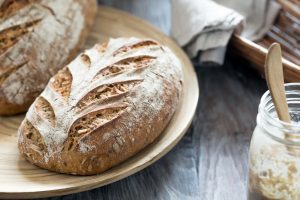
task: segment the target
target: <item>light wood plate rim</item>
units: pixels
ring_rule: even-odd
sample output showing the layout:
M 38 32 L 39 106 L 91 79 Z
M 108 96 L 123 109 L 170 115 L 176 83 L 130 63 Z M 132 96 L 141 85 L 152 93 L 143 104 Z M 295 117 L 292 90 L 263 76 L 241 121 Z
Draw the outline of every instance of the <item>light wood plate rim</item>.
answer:
M 189 98 L 190 104 L 186 108 L 188 112 L 185 115 L 185 119 L 182 119 L 181 126 L 169 137 L 167 142 L 161 142 L 159 137 L 156 142 L 155 142 L 131 158 L 120 165 L 109 170 L 99 175 L 89 176 L 91 178 L 81 182 L 80 183 L 82 184 L 61 186 L 60 188 L 49 189 L 45 190 L 45 189 L 40 190 L 34 188 L 25 190 L 25 189 L 19 188 L 14 191 L 8 191 L 1 188 L 1 182 L 0 185 L 0 198 L 9 198 L 13 199 L 18 198 L 37 198 L 63 195 L 80 192 L 103 186 L 114 182 L 131 175 L 141 170 L 155 162 L 171 150 L 179 141 L 184 135 L 188 129 L 191 123 L 196 110 L 199 96 L 199 88 L 196 74 L 190 60 L 182 50 L 173 40 L 145 21 L 120 10 L 102 6 L 99 6 L 99 9 L 97 19 L 106 18 L 109 23 L 109 21 L 123 25 L 130 29 L 138 30 L 142 36 L 149 37 L 147 32 L 151 32 L 151 37 L 164 44 L 168 45 L 180 59 L 184 66 L 184 84 L 191 86 L 184 91 L 182 102 Z M 169 130 L 170 126 L 174 124 L 175 115 L 167 128 L 166 127 L 166 132 Z M 95 39 L 99 36 L 93 32 L 90 37 Z M 177 115 L 183 111 L 183 107 L 174 114 Z M 65 176 L 71 176 L 73 175 L 61 175 L 62 179 Z M 97 27 L 94 26 L 95 32 L 97 32 Z M 145 154 L 147 158 L 140 156 Z M 86 47 L 92 45 L 87 43 Z M 72 176 L 76 179 L 78 176 Z M 116 35 L 108 35 L 114 37 Z

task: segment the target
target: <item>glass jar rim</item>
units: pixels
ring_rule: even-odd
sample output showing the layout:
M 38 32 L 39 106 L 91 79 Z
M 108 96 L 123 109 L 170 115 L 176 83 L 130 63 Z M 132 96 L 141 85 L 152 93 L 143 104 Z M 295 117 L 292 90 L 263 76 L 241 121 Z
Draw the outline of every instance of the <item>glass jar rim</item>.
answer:
M 300 134 L 300 122 L 298 123 L 289 123 L 281 120 L 272 116 L 270 112 L 267 108 L 267 106 L 274 106 L 271 95 L 269 90 L 267 90 L 263 95 L 261 98 L 259 106 L 259 112 L 269 125 L 270 125 L 277 128 L 286 134 L 299 136 Z M 300 83 L 286 83 L 288 84 L 284 84 L 286 90 L 286 94 L 290 94 L 297 91 L 298 92 L 300 98 Z M 292 88 L 293 87 L 299 87 L 299 89 L 297 90 L 291 90 L 288 88 Z M 266 105 L 269 104 L 271 105 Z

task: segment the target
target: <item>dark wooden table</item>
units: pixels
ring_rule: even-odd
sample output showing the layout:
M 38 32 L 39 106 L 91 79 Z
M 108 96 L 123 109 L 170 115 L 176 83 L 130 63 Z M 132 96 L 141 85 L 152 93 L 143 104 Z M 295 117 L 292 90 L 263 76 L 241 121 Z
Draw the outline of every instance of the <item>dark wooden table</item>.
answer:
M 58 197 L 51 199 L 168 199 L 176 199 L 239 200 L 246 199 L 248 150 L 251 136 L 256 123 L 257 110 L 260 98 L 267 88 L 265 82 L 260 75 L 250 68 L 250 64 L 238 57 L 229 53 L 226 57 L 225 66 L 215 67 L 195 66 L 200 84 L 200 97 L 196 115 L 188 132 L 175 148 L 153 165 L 127 178 L 104 187 L 77 194 Z M 99 0 L 99 3 L 125 10 L 149 21 L 168 35 L 170 27 L 170 2 L 166 0 Z

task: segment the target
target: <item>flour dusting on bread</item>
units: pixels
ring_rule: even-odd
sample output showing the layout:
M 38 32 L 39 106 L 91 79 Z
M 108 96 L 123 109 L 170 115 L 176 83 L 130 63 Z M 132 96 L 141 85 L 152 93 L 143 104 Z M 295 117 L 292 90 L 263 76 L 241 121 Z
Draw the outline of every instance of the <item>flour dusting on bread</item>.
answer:
M 28 158 L 36 164 L 46 165 L 55 158 L 57 163 L 63 162 L 65 156 L 73 160 L 70 156 L 73 152 L 78 152 L 80 156 L 92 154 L 98 158 L 100 156 L 103 163 L 104 158 L 109 159 L 106 154 L 114 154 L 117 161 L 124 159 L 121 154 L 125 153 L 127 157 L 153 141 L 167 124 L 177 107 L 182 87 L 181 63 L 169 49 L 152 40 L 143 40 L 135 38 L 121 38 L 117 39 L 110 39 L 108 43 L 101 45 L 97 45 L 81 54 L 72 62 L 50 79 L 49 84 L 30 108 L 25 119 L 26 124 L 33 127 L 27 128 L 21 126 L 20 134 L 28 135 L 28 129 L 32 130 L 37 136 L 31 138 L 42 138 L 43 147 L 39 149 L 44 159 L 40 161 Z M 81 169 L 75 173 L 81 174 L 93 173 L 115 163 L 102 164 L 102 168 L 99 163 L 91 163 L 86 170 L 81 166 L 76 166 Z M 38 142 L 28 138 L 20 141 L 21 150 L 28 151 L 27 147 L 29 143 L 39 147 Z M 60 168 L 62 172 L 74 173 L 74 168 L 72 172 Z M 130 151 L 130 146 L 137 148 Z M 98 152 L 103 151 L 102 157 Z M 90 162 L 95 162 L 93 158 Z

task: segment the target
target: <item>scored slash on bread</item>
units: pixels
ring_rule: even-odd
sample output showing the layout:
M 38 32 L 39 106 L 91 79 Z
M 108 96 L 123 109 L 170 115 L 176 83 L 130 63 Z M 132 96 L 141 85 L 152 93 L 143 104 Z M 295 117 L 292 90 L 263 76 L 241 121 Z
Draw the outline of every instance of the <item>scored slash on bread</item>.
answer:
M 81 54 L 77 58 L 51 78 L 47 86 L 30 108 L 19 130 L 19 148 L 22 155 L 32 163 L 47 169 L 63 173 L 86 175 L 99 173 L 119 163 L 132 156 L 156 139 L 169 122 L 178 104 L 182 88 L 181 64 L 174 54 L 167 48 L 152 40 L 143 40 L 135 38 L 120 38 L 111 40 L 101 45 L 97 45 Z
M 12 115 L 26 111 L 30 105 L 45 87 L 50 78 L 60 69 L 77 55 L 77 51 L 86 38 L 88 31 L 92 24 L 97 8 L 97 0 L 0 0 L 0 115 Z

